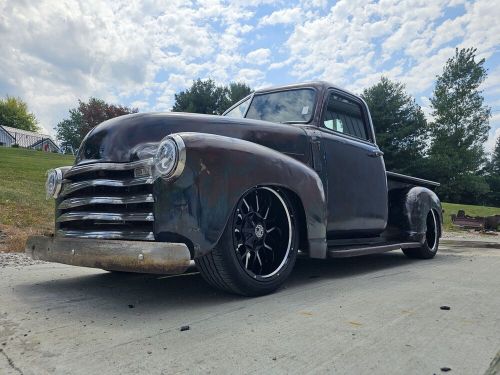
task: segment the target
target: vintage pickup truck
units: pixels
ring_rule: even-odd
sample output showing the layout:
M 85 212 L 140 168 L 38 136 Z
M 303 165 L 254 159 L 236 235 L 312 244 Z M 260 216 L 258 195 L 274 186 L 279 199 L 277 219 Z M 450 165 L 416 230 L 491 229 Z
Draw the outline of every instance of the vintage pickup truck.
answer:
M 179 113 L 144 113 L 128 115 L 105 121 L 90 132 L 82 143 L 74 165 L 49 171 L 46 188 L 48 196 L 55 198 L 56 220 L 54 236 L 39 236 L 28 239 L 26 250 L 33 258 L 112 271 L 172 274 L 185 272 L 193 260 L 205 280 L 216 288 L 244 295 L 261 295 L 276 290 L 289 276 L 298 255 L 314 258 L 347 257 L 401 249 L 408 257 L 428 259 L 436 254 L 441 234 L 442 211 L 439 199 L 432 190 L 437 183 L 385 171 L 383 153 L 377 145 L 369 110 L 361 98 L 326 82 L 313 82 L 259 90 L 237 103 L 220 116 Z

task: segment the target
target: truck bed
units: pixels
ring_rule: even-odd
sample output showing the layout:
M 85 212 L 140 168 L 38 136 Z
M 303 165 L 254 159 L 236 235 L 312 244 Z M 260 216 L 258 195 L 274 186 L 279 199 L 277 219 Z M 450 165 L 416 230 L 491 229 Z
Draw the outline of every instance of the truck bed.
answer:
M 401 186 L 401 184 L 406 185 L 423 186 L 431 189 L 432 190 L 440 185 L 439 183 L 428 180 L 423 179 L 409 176 L 393 172 L 388 171 L 386 172 L 389 188 L 390 189 L 392 185 L 397 185 Z

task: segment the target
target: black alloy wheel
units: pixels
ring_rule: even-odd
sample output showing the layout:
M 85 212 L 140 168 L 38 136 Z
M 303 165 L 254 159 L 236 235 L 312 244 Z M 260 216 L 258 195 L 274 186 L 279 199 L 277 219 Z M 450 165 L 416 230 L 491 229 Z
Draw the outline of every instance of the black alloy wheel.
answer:
M 195 260 L 203 277 L 212 285 L 218 288 L 235 293 L 252 296 L 266 294 L 275 290 L 283 283 L 293 267 L 298 250 L 298 236 L 295 210 L 287 196 L 278 188 L 262 186 L 254 188 L 246 192 L 239 200 L 224 233 L 215 249 L 206 255 Z
M 273 189 L 266 187 L 260 187 L 252 190 L 243 197 L 238 204 L 233 221 L 233 243 L 240 265 L 250 276 L 260 279 L 268 278 L 278 274 L 285 264 L 291 249 L 293 239 L 292 218 L 284 199 Z

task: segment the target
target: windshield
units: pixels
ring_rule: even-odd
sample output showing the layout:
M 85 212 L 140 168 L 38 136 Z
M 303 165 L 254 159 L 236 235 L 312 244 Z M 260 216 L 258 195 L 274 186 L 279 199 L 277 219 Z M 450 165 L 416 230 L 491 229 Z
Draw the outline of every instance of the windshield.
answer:
M 315 100 L 315 91 L 311 89 L 298 89 L 254 95 L 247 113 L 246 118 L 262 120 L 281 123 L 294 122 L 309 122 L 312 116 Z

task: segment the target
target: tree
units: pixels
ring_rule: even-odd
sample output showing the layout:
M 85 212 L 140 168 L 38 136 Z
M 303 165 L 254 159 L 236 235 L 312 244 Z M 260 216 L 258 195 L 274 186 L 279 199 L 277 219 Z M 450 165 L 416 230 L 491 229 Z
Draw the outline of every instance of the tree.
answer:
M 229 83 L 228 94 L 229 101 L 227 106 L 226 109 L 228 108 L 250 94 L 252 90 L 249 86 L 244 83 L 234 82 Z
M 33 113 L 29 113 L 27 104 L 22 99 L 8 96 L 4 99 L 0 99 L 0 125 L 2 125 L 18 129 L 36 132 L 40 130 L 38 126 L 38 121 Z
M 138 109 L 125 107 L 125 106 L 109 104 L 102 100 L 91 97 L 87 103 L 80 100 L 78 107 L 69 110 L 69 118 L 61 121 L 56 126 L 57 139 L 61 142 L 61 146 L 66 147 L 78 148 L 85 135 L 96 126 L 102 122 L 115 117 L 138 112 Z
M 171 111 L 178 112 L 187 112 L 220 115 L 233 104 L 250 94 L 251 90 L 250 87 L 243 83 L 230 83 L 229 86 L 217 86 L 214 81 L 210 79 L 206 80 L 196 79 L 190 88 L 175 95 L 175 102 Z
M 368 105 L 374 126 L 378 145 L 384 153 L 384 157 L 387 169 L 391 171 L 419 175 L 425 148 L 424 138 L 427 128 L 427 123 L 424 113 L 412 97 L 405 92 L 405 86 L 401 83 L 392 81 L 382 76 L 380 82 L 363 91 L 362 97 Z
M 491 159 L 486 169 L 486 182 L 488 183 L 490 190 L 486 197 L 485 204 L 492 206 L 500 207 L 500 135 L 496 141 L 494 149 L 492 153 Z
M 77 110 L 81 117 L 80 135 L 82 138 L 96 126 L 102 122 L 119 116 L 138 112 L 138 108 L 130 108 L 120 105 L 108 104 L 103 100 L 91 97 L 87 103 L 83 102 L 79 100 L 79 106 Z
M 64 149 L 68 149 L 77 150 L 79 147 L 83 138 L 81 134 L 80 130 L 83 126 L 82 116 L 77 109 L 70 109 L 70 115 L 69 119 L 65 119 L 60 122 L 56 125 L 56 137 L 60 142 L 61 147 Z
M 442 199 L 455 202 L 475 203 L 490 190 L 488 186 L 479 173 L 486 159 L 483 144 L 486 140 L 489 129 L 490 108 L 483 104 L 484 99 L 479 87 L 488 75 L 484 65 L 484 58 L 476 62 L 476 48 L 470 48 L 466 49 L 456 49 L 454 56 L 447 60 L 442 74 L 438 77 L 431 101 L 434 120 L 430 125 L 431 137 L 431 144 L 429 152 L 430 165 L 432 168 L 429 172 L 434 178 L 442 182 L 440 192 Z
M 496 141 L 494 149 L 491 156 L 491 159 L 488 165 L 488 173 L 492 175 L 500 176 L 500 136 L 499 136 Z

